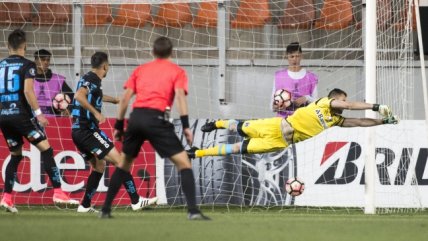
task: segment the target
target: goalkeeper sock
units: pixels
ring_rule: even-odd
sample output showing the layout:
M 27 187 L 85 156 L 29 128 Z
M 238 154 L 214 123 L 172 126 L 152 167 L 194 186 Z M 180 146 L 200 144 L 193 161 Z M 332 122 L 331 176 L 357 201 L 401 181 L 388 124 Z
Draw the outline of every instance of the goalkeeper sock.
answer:
M 41 159 L 44 165 L 44 168 L 50 179 L 54 188 L 58 188 L 61 187 L 61 183 L 59 170 L 56 165 L 53 155 L 53 150 L 54 149 L 50 148 L 46 150 L 41 152 Z
M 87 183 L 86 190 L 81 205 L 86 208 L 90 207 L 92 198 L 94 194 L 95 194 L 103 174 L 96 171 L 92 171 L 88 178 Z
M 109 186 L 104 204 L 102 210 L 103 213 L 110 213 L 111 209 L 112 203 L 120 188 L 125 178 L 127 172 L 125 170 L 118 168 L 116 168 L 114 173 L 112 175 Z
M 7 166 L 5 171 L 6 171 L 4 188 L 4 192 L 7 193 L 12 193 L 13 187 L 16 179 L 17 173 L 17 169 L 19 164 L 22 159 L 22 155 L 17 156 L 15 155 L 11 155 L 11 157 L 10 161 Z
M 238 121 L 232 119 L 230 120 L 219 120 L 215 122 L 215 124 L 216 128 L 220 129 L 224 129 L 235 130 L 238 123 Z
M 197 207 L 196 206 L 196 199 L 195 182 L 193 173 L 192 169 L 184 169 L 180 171 L 181 177 L 181 186 L 186 198 L 189 213 L 195 213 L 199 212 Z
M 224 144 L 216 146 L 206 149 L 204 149 L 195 151 L 195 155 L 196 157 L 211 156 L 222 156 L 226 155 L 233 154 L 233 144 Z
M 130 172 L 126 172 L 124 175 L 123 184 L 131 200 L 131 203 L 134 204 L 138 203 L 139 199 L 139 196 L 137 192 L 135 183 L 133 177 Z

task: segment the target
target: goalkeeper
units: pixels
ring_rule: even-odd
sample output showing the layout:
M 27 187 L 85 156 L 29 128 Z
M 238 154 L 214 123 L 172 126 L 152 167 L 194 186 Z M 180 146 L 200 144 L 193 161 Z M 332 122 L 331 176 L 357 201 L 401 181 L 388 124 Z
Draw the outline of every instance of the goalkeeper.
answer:
M 300 108 L 292 115 L 286 118 L 278 117 L 262 119 L 242 121 L 232 120 L 221 120 L 207 123 L 200 128 L 204 132 L 210 132 L 216 129 L 228 129 L 237 132 L 245 138 L 242 142 L 231 144 L 224 144 L 205 149 L 200 149 L 193 147 L 187 151 L 190 158 L 209 156 L 219 156 L 231 154 L 260 153 L 271 152 L 280 150 L 290 145 L 310 138 L 319 134 L 324 130 L 334 126 L 349 127 L 367 127 L 385 124 L 397 124 L 400 120 L 395 116 L 393 116 L 389 107 L 385 105 L 372 104 L 361 102 L 350 102 L 346 101 L 347 95 L 343 90 L 336 88 L 329 92 L 328 97 L 321 98 L 307 106 Z M 344 109 L 355 110 L 364 110 L 371 109 L 380 113 L 384 117 L 381 119 L 359 118 L 346 118 L 341 116 Z

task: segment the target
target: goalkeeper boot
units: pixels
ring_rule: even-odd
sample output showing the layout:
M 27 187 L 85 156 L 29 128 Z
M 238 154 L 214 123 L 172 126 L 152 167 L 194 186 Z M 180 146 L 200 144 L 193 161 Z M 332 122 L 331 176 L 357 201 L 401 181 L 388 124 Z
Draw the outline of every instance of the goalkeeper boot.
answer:
M 216 127 L 215 121 L 212 122 L 209 122 L 205 124 L 201 127 L 201 131 L 204 132 L 210 132 L 219 128 Z
M 187 154 L 189 158 L 189 159 L 193 159 L 196 158 L 196 151 L 200 149 L 196 147 L 192 147 L 188 150 L 186 150 Z
M 203 214 L 200 211 L 195 213 L 190 213 L 189 211 L 188 215 L 188 219 L 191 220 L 196 220 L 209 221 L 212 219 L 208 217 Z
M 53 202 L 57 204 L 61 204 L 76 205 L 76 206 L 79 205 L 79 201 L 72 199 L 64 192 L 59 188 L 56 188 L 54 189 Z
M 132 209 L 133 211 L 137 211 L 142 209 L 150 205 L 154 205 L 156 204 L 158 199 L 157 197 L 151 198 L 147 198 L 139 197 L 139 201 L 135 204 L 131 204 Z
M 2 200 L 0 202 L 0 206 L 6 209 L 7 212 L 16 213 L 18 213 L 18 211 L 16 207 L 15 207 L 11 198 L 11 194 L 6 195 L 6 192 L 3 196 Z
M 80 213 L 98 213 L 100 212 L 91 206 L 87 208 L 82 205 L 79 205 L 77 209 L 77 212 Z

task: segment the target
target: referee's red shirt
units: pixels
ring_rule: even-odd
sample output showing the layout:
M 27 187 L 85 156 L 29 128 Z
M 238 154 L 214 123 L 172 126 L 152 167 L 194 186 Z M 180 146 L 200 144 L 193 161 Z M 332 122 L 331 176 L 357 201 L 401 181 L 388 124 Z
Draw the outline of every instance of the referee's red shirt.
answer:
M 123 88 L 129 88 L 133 90 L 136 96 L 136 98 L 133 104 L 133 108 L 147 108 L 156 109 L 164 112 L 167 106 L 172 106 L 175 94 L 175 89 L 183 89 L 187 95 L 188 89 L 188 79 L 185 70 L 170 61 L 166 59 L 157 59 L 155 60 L 139 66 L 134 71 L 125 84 Z

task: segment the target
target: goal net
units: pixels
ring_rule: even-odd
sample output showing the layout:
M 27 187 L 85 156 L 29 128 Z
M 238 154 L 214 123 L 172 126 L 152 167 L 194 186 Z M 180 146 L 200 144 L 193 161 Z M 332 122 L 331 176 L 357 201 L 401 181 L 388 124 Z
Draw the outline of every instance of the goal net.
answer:
M 53 72 L 65 76 L 67 84 L 74 89 L 80 77 L 90 69 L 90 57 L 96 50 L 109 53 L 111 67 L 106 79 L 102 82 L 104 95 L 120 96 L 123 84 L 136 66 L 151 60 L 151 44 L 158 36 L 169 36 L 175 45 L 173 61 L 186 69 L 189 79 L 189 110 L 195 137 L 195 145 L 202 148 L 224 143 L 233 143 L 243 140 L 237 134 L 222 130 L 207 134 L 198 131 L 203 124 L 212 119 L 256 119 L 276 116 L 270 109 L 275 72 L 287 68 L 286 45 L 298 41 L 303 49 L 302 67 L 318 75 L 318 97 L 326 96 L 334 87 L 347 91 L 349 100 L 365 101 L 364 67 L 365 7 L 361 0 L 298 0 L 162 1 L 139 0 L 117 1 L 63 1 L 0 1 L 1 46 L 6 46 L 7 36 L 13 29 L 21 28 L 26 31 L 28 40 L 27 57 L 32 60 L 34 51 L 44 48 L 52 53 L 50 68 Z M 301 206 L 325 210 L 360 208 L 364 207 L 364 167 L 365 133 L 362 128 L 332 128 L 318 136 L 276 153 L 195 159 L 192 163 L 196 178 L 198 203 L 210 206 L 269 207 L 292 208 Z M 415 15 L 412 0 L 379 0 L 377 8 L 377 102 L 389 105 L 402 120 L 401 124 L 376 127 L 376 206 L 391 210 L 419 209 L 427 205 L 428 200 L 421 191 L 427 181 L 425 171 L 427 153 L 421 88 L 418 81 L 420 68 L 415 67 Z M 146 142 L 132 169 L 140 196 L 159 196 L 160 203 L 173 206 L 186 204 L 179 184 L 181 179 L 172 163 L 158 157 L 152 147 Z M 75 198 L 82 198 L 90 167 L 79 155 L 71 140 L 70 118 L 62 116 L 51 118 L 47 133 L 62 175 L 63 187 Z M 25 159 L 21 162 L 14 193 L 15 203 L 22 205 L 52 205 L 52 189 L 40 165 L 40 154 L 35 147 L 24 146 Z M 285 193 L 285 181 L 296 175 L 305 182 L 306 189 L 301 196 L 293 197 Z M 92 204 L 100 205 L 103 201 L 113 167 L 109 164 Z M 101 128 L 111 137 L 117 106 L 104 103 L 103 113 L 110 118 Z M 0 148 L 0 162 L 2 166 L 1 188 L 3 187 L 5 167 L 9 159 L 6 145 L 2 138 Z M 117 205 L 129 205 L 127 194 L 122 189 L 116 201 Z M 345 110 L 344 117 L 363 117 L 363 112 Z M 177 134 L 183 139 L 179 121 L 175 121 Z M 0 54 L 2 58 L 7 56 L 7 48 L 1 47 Z M 116 142 L 116 147 L 120 150 L 122 145 Z M 174 117 L 179 115 L 173 109 Z

